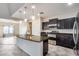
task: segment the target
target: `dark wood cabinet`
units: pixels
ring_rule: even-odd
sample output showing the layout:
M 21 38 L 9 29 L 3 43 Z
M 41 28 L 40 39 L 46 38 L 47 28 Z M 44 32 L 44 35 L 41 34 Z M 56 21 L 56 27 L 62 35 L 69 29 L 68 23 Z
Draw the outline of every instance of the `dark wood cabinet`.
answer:
M 48 23 L 49 27 L 50 28 L 57 28 L 57 24 L 58 18 L 54 18 L 56 19 L 50 19 L 49 21 L 49 25 Z
M 72 48 L 72 50 L 74 46 L 73 35 L 71 34 L 57 34 L 56 41 L 56 45 L 57 45 L 65 47 Z
M 48 37 L 46 32 L 41 32 L 41 38 L 43 41 L 43 56 L 45 56 L 48 52 Z
M 42 29 L 44 30 L 48 29 L 48 24 L 50 23 L 46 22 L 42 22 Z
M 72 32 L 72 34 L 68 34 L 64 33 L 65 34 L 60 33 L 55 36 L 57 36 L 56 43 L 56 44 L 64 47 L 73 48 L 74 47 L 73 34 Z M 78 29 L 79 27 L 79 18 L 77 17 L 71 17 L 73 18 L 68 18 L 60 20 L 58 20 L 58 27 L 56 28 L 61 29 L 72 29 L 73 30 L 74 21 L 77 20 L 78 24 Z M 79 50 L 79 37 L 78 39 L 77 47 Z M 79 35 L 78 34 L 78 36 L 79 36 Z
M 75 17 L 71 18 L 69 18 L 64 20 L 64 28 L 67 29 L 73 29 L 74 21 L 75 21 Z
M 48 40 L 49 39 L 43 41 L 43 56 L 45 56 L 48 52 Z
M 73 18 L 69 18 L 58 20 L 58 29 L 73 29 L 74 21 L 75 21 L 75 17 L 71 17 Z
M 64 29 L 64 20 L 58 20 L 58 27 L 56 28 L 60 29 Z
M 58 18 L 54 18 L 56 19 L 49 19 L 49 24 L 57 24 Z
M 78 36 L 77 48 L 79 51 L 79 38 Z M 78 35 L 79 37 L 79 34 Z

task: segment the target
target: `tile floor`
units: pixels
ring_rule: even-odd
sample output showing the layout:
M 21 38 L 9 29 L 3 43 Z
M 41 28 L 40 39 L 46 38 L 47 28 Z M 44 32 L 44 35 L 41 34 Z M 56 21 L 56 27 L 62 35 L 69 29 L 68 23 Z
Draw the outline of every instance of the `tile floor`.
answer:
M 0 38 L 0 56 L 29 56 L 29 55 L 16 46 L 16 37 L 7 37 L 9 38 L 5 37 L 7 38 Z
M 29 56 L 29 55 L 16 46 L 16 37 L 9 37 L 7 38 L 0 38 L 0 56 Z M 64 48 L 66 47 L 57 46 L 49 44 L 49 50 L 47 56 L 75 56 L 75 55 L 72 49 Z
M 0 56 L 29 56 L 29 55 L 17 47 L 18 46 L 12 45 L 0 45 Z
M 59 46 L 57 46 L 49 44 L 49 50 L 47 56 L 75 56 L 74 51 L 71 49 Z

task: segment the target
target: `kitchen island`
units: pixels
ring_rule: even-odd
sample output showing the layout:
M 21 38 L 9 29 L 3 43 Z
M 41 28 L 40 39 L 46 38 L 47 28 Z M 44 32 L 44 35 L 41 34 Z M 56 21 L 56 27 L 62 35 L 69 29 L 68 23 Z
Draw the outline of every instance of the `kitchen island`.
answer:
M 46 36 L 45 37 L 43 36 L 44 37 L 38 36 L 32 36 L 30 40 L 30 38 L 27 37 L 29 36 L 26 37 L 22 35 L 21 35 L 19 36 L 18 36 L 16 45 L 21 49 L 27 53 L 32 56 L 45 56 L 48 52 L 48 40 Z

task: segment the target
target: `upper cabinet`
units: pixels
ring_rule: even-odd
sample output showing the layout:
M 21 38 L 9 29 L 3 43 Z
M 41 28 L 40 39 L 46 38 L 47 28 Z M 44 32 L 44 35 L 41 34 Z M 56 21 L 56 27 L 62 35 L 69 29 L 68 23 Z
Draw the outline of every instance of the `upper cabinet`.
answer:
M 64 29 L 64 20 L 58 20 L 58 24 L 57 28 L 60 29 Z
M 57 28 L 57 24 L 58 18 L 54 18 L 56 19 L 48 19 L 50 20 L 46 22 L 42 22 L 42 30 L 47 30 Z
M 58 20 L 58 27 L 56 28 L 61 29 L 73 29 L 74 22 L 76 18 L 74 17 L 70 18 L 69 18 Z
M 50 19 L 49 22 L 49 26 L 48 24 L 49 29 L 52 28 L 57 28 L 57 24 L 58 18 L 54 18 L 56 19 Z
M 49 21 L 47 22 L 42 22 L 42 28 L 43 30 L 52 29 L 56 29 L 54 28 L 61 29 L 73 29 L 73 27 L 75 19 L 76 19 L 79 25 L 79 18 L 77 17 L 69 17 L 71 18 L 59 19 L 57 18 L 53 19 L 49 19 Z
M 42 30 L 47 30 L 48 28 L 48 26 L 49 22 L 42 22 Z
M 54 18 L 56 19 L 51 19 L 49 20 L 49 24 L 56 24 L 58 19 L 59 18 Z

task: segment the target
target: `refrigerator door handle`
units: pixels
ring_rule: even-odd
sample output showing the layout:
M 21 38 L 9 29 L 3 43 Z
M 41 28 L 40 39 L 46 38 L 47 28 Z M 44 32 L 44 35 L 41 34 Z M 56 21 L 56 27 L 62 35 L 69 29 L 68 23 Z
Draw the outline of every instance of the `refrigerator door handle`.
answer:
M 78 24 L 76 20 L 75 20 L 73 28 L 73 39 L 75 44 L 77 44 L 78 36 Z

